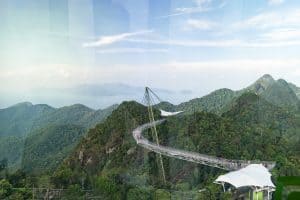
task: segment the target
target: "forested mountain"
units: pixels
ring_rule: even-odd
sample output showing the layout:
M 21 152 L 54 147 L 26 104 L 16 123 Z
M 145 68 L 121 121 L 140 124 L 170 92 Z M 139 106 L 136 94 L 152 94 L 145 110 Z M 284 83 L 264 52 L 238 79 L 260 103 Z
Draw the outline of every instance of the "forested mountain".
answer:
M 103 120 L 118 106 L 114 105 L 102 110 L 94 110 L 80 104 L 77 104 L 56 109 L 44 104 L 33 105 L 27 102 L 15 105 L 5 109 L 0 110 L 0 136 L 0 160 L 7 158 L 10 169 L 17 169 L 23 167 L 28 171 L 41 169 L 45 166 L 44 170 L 54 169 L 71 150 L 72 148 L 87 130 Z M 48 150 L 42 149 L 41 148 L 49 147 Z
M 22 136 L 26 135 L 31 129 L 35 121 L 55 111 L 55 109 L 49 106 L 44 104 L 32 105 L 32 104 L 28 102 L 23 102 L 25 103 L 20 103 L 10 107 L 4 109 L 0 109 L 0 135 L 5 136 L 5 135 L 10 136 L 14 135 L 17 136 L 21 135 Z
M 251 86 L 245 89 L 247 91 L 253 92 L 264 98 L 275 105 L 293 110 L 299 109 L 299 105 L 300 105 L 298 97 L 290 86 L 285 80 L 281 79 L 280 79 L 276 81 L 269 75 L 265 75 L 257 81 Z
M 203 97 L 194 99 L 184 103 L 182 103 L 177 106 L 177 110 L 183 110 L 189 113 L 191 113 L 197 111 L 201 111 L 210 112 L 218 114 L 221 114 L 226 107 L 230 104 L 236 95 L 237 94 L 233 91 L 229 89 L 221 89 L 213 92 Z
M 39 174 L 45 172 L 54 170 L 62 161 L 74 148 L 85 133 L 86 130 L 83 126 L 68 124 L 66 125 L 49 125 L 39 129 L 37 129 L 30 133 L 28 137 L 25 140 L 24 144 L 24 148 L 22 158 L 22 169 L 26 172 Z
M 162 183 L 160 167 L 157 161 L 157 155 L 144 149 L 136 144 L 131 134 L 131 130 L 138 125 L 147 121 L 147 108 L 135 102 L 124 102 L 105 121 L 89 131 L 85 138 L 80 142 L 71 155 L 56 172 L 52 178 L 53 183 L 60 187 L 67 187 L 74 184 L 81 184 L 84 179 L 84 187 L 92 189 L 107 198 L 117 199 L 135 194 L 144 198 L 150 198 L 154 195 L 168 194 L 169 189 L 174 190 L 189 190 L 205 188 L 218 193 L 218 187 L 211 183 L 217 175 L 225 172 L 221 170 L 188 162 L 166 157 L 163 158 L 167 179 L 167 185 Z M 235 99 L 237 103 L 232 106 L 230 110 L 221 116 L 204 112 L 193 112 L 193 114 L 181 115 L 168 118 L 167 122 L 157 127 L 161 144 L 174 147 L 227 158 L 238 159 L 251 159 L 272 160 L 278 163 L 273 172 L 275 177 L 283 175 L 300 175 L 300 159 L 295 142 L 288 139 L 284 134 L 297 135 L 300 128 L 300 124 L 295 123 L 290 130 L 290 121 L 296 121 L 295 115 L 288 112 L 281 108 L 270 103 L 253 93 L 246 93 Z M 208 193 L 198 193 L 199 197 L 205 199 Z M 151 140 L 151 134 L 147 131 L 145 135 Z M 154 110 L 158 119 L 158 110 Z
M 250 92 L 254 93 L 263 98 L 269 102 L 275 105 L 286 109 L 292 111 L 299 111 L 300 107 L 300 97 L 299 99 L 300 90 L 297 86 L 287 83 L 284 79 L 274 80 L 271 75 L 266 74 L 260 78 L 254 83 L 248 87 L 241 90 L 235 91 L 228 89 L 223 89 L 217 90 L 203 97 L 190 100 L 190 101 L 182 103 L 174 107 L 175 110 L 183 110 L 188 113 L 199 111 L 211 112 L 220 115 L 225 112 L 229 110 L 236 102 L 235 102 L 239 97 L 245 93 Z
M 19 136 L 1 136 L 0 139 L 0 160 L 6 160 L 8 165 L 11 169 L 16 169 L 20 168 L 21 164 L 21 159 L 23 154 L 24 144 L 24 138 Z
M 46 105 L 33 105 L 29 103 L 21 103 L 0 111 L 2 129 L 0 140 L 0 159 L 5 163 L 7 157 L 10 167 L 21 167 L 23 171 L 33 176 L 45 174 L 51 174 L 49 184 L 53 187 L 74 189 L 78 188 L 91 189 L 94 195 L 109 199 L 120 199 L 126 197 L 130 199 L 145 199 L 169 197 L 181 199 L 183 193 L 175 194 L 171 191 L 189 191 L 188 198 L 206 199 L 210 197 L 225 199 L 228 194 L 221 192 L 221 188 L 213 184 L 213 180 L 225 171 L 217 169 L 167 157 L 162 157 L 167 180 L 166 185 L 162 180 L 161 167 L 158 161 L 158 155 L 137 145 L 132 136 L 132 130 L 139 125 L 149 121 L 147 107 L 136 102 L 124 102 L 119 106 L 112 106 L 103 110 L 93 110 L 81 104 L 77 104 L 56 109 Z M 265 75 L 247 88 L 237 91 L 226 89 L 217 90 L 206 96 L 177 105 L 166 102 L 161 102 L 153 107 L 156 120 L 160 118 L 159 108 L 168 111 L 184 110 L 186 113 L 168 118 L 166 122 L 157 127 L 159 135 L 160 144 L 173 147 L 231 159 L 260 160 L 276 161 L 276 166 L 272 173 L 276 182 L 277 176 L 300 175 L 300 145 L 300 123 L 299 100 L 296 93 L 299 89 L 283 80 L 274 80 L 270 75 Z M 143 133 L 149 140 L 153 140 L 150 130 Z M 84 193 L 75 193 L 77 197 Z M 204 192 L 197 192 L 202 188 Z
M 177 106 L 172 104 L 168 102 L 164 102 L 166 101 L 162 102 L 161 102 L 155 105 L 154 104 L 154 108 L 165 110 L 171 112 L 172 112 L 176 111 L 177 107 Z
M 95 125 L 104 118 L 110 114 L 112 110 L 116 108 L 116 105 L 114 105 L 102 110 L 94 110 L 83 105 L 77 104 L 56 109 L 45 104 L 40 104 L 34 105 L 28 102 L 23 102 L 25 103 L 20 103 L 5 109 L 0 109 L 0 135 L 6 135 L 10 136 L 15 135 L 27 135 L 32 130 L 43 127 L 50 124 L 74 124 L 86 127 L 91 127 Z
M 255 125 L 258 129 L 260 126 L 264 126 L 267 128 L 277 127 L 278 129 L 282 129 L 291 128 L 297 126 L 295 122 L 296 116 L 295 114 L 273 104 L 269 102 L 263 98 L 253 93 L 245 93 L 237 99 L 234 106 L 228 111 L 223 114 L 222 116 L 230 118 L 239 123 L 242 123 L 242 125 L 250 125 L 248 124 Z
M 289 84 L 290 88 L 294 91 L 298 98 L 300 99 L 300 88 L 295 85 L 296 84 L 290 83 Z
M 42 127 L 52 124 L 52 125 L 63 124 L 72 124 L 81 126 L 85 128 L 90 128 L 94 126 L 108 116 L 116 107 L 116 105 L 114 105 L 102 110 L 94 110 L 85 106 L 81 104 L 74 104 L 76 105 L 62 107 L 34 121 L 33 128 L 34 129 Z
M 276 83 L 276 81 L 271 75 L 267 74 L 265 74 L 256 81 L 254 83 L 243 90 L 241 91 L 250 91 L 256 94 L 261 95 L 263 93 L 274 84 Z

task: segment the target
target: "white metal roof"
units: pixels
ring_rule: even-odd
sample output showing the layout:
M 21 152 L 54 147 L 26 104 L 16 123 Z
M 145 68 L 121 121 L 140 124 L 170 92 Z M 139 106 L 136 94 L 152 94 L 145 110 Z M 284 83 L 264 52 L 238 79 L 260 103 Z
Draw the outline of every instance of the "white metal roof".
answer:
M 176 115 L 183 112 L 184 111 L 172 112 L 168 112 L 160 109 L 161 113 L 161 116 L 165 117 L 172 116 Z
M 218 183 L 228 183 L 232 185 L 237 188 L 241 187 L 250 186 L 260 187 L 261 188 L 266 187 L 270 187 L 275 188 L 275 187 L 271 180 L 271 175 L 267 168 L 266 168 L 261 164 L 251 164 L 246 167 L 236 171 L 230 172 L 224 175 L 222 175 L 217 178 L 215 182 Z

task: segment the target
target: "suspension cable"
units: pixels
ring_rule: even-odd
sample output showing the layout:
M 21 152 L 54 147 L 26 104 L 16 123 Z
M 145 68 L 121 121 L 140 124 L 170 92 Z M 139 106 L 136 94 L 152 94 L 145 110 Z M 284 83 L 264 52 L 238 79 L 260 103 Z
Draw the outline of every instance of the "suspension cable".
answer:
M 157 97 L 155 98 L 161 99 L 153 92 L 152 92 L 150 88 L 146 87 L 145 95 L 148 102 L 148 107 L 149 119 L 151 123 L 154 123 L 155 119 L 154 120 L 154 115 L 152 105 L 152 101 L 154 104 L 154 101 L 152 97 L 150 95 L 149 91 Z M 163 163 L 162 156 L 163 155 L 159 154 L 159 159 L 162 171 L 162 174 L 164 183 L 166 183 L 166 180 L 164 167 Z M 159 142 L 157 130 L 155 125 L 151 128 L 152 132 L 152 137 L 153 135 L 156 141 L 156 144 L 159 145 Z

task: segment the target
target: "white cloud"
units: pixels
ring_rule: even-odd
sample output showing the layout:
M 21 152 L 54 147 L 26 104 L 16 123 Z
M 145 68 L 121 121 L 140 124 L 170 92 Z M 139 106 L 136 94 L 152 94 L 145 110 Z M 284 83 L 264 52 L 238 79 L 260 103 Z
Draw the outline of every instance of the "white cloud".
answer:
M 266 73 L 282 77 L 299 85 L 299 73 L 300 59 L 233 59 L 213 60 L 188 62 L 184 61 L 173 61 L 157 64 L 137 64 L 125 65 L 127 64 L 92 67 L 84 67 L 64 65 L 58 65 L 40 66 L 17 69 L 0 69 L 0 82 L 3 83 L 0 87 L 0 94 L 14 92 L 21 96 L 25 94 L 29 96 L 35 94 L 37 88 L 43 88 L 43 92 L 48 90 L 46 89 L 61 88 L 59 89 L 76 87 L 77 85 L 88 84 L 98 84 L 118 82 L 122 81 L 123 83 L 142 86 L 149 85 L 152 87 L 174 89 L 172 90 L 189 89 L 199 92 L 199 88 L 201 88 L 201 94 L 207 93 L 222 87 L 227 87 L 235 89 L 239 89 L 244 86 L 248 85 L 260 76 Z M 73 99 L 82 101 L 85 98 L 81 96 Z M 49 93 L 49 98 L 55 98 L 54 94 Z M 49 103 L 49 99 L 44 102 Z M 208 87 L 200 87 L 204 85 Z M 67 93 L 61 95 L 68 95 Z
M 180 71 L 185 72 L 183 71 L 188 71 L 192 73 L 197 72 L 211 71 L 218 70 L 231 70 L 236 72 L 239 71 L 262 71 L 271 73 L 272 70 L 283 70 L 293 72 L 299 68 L 300 64 L 300 59 L 226 59 L 228 60 L 207 61 L 189 62 L 185 62 L 175 61 L 165 64 L 165 67 L 179 72 Z
M 167 53 L 168 51 L 168 49 L 155 49 L 139 48 L 114 48 L 112 49 L 108 49 L 98 50 L 97 53 L 104 54 L 123 53 Z
M 70 85 L 74 84 L 78 81 L 84 81 L 86 72 L 83 67 L 79 73 L 79 67 L 72 66 L 61 64 L 56 64 L 54 65 L 49 65 L 25 67 L 16 68 L 0 69 L 0 81 L 5 83 L 10 86 L 7 88 L 17 88 L 21 90 L 26 88 L 29 89 L 38 85 L 41 87 L 57 87 Z
M 193 47 L 223 47 L 238 46 L 242 45 L 242 42 L 239 40 L 160 40 L 142 39 L 128 39 L 126 40 L 130 42 L 141 43 L 157 44 L 166 45 L 176 46 Z
M 282 13 L 284 12 L 265 12 L 249 18 L 243 21 L 238 22 L 233 25 L 233 28 L 238 29 L 247 29 L 251 28 L 260 29 L 265 29 L 283 27 L 288 27 L 299 26 L 300 22 L 300 9 L 292 9 Z
M 169 74 L 165 79 L 166 84 L 182 85 L 186 88 L 192 89 L 199 92 L 199 86 L 205 85 L 210 89 L 206 92 L 225 87 L 233 89 L 240 89 L 244 86 L 247 86 L 253 82 L 257 78 L 267 73 L 280 78 L 284 78 L 289 81 L 291 81 L 298 85 L 300 84 L 299 79 L 295 73 L 299 73 L 300 59 L 266 59 L 235 59 L 213 60 L 188 62 L 184 61 L 174 61 L 160 66 L 161 70 L 160 71 L 161 74 Z
M 127 41 L 131 42 L 140 43 L 144 43 L 166 45 L 174 46 L 191 47 L 218 47 L 222 48 L 231 47 L 238 47 L 251 48 L 258 47 L 256 48 L 278 47 L 299 46 L 300 46 L 300 39 L 298 40 L 285 40 L 287 41 L 281 40 L 276 41 L 270 40 L 260 40 L 250 41 L 234 39 L 230 40 L 231 39 L 225 40 L 159 40 L 139 39 L 127 39 Z
M 278 5 L 283 3 L 285 1 L 283 0 L 268 0 L 269 5 Z
M 300 46 L 300 9 L 289 9 L 283 13 L 282 11 L 264 12 L 257 15 L 251 17 L 247 19 L 236 23 L 232 25 L 232 31 L 234 32 L 236 31 L 252 29 L 256 31 L 255 36 L 257 41 L 244 43 L 243 46 L 258 47 L 271 47 L 296 46 Z
M 201 6 L 205 6 L 206 4 L 211 3 L 212 0 L 194 0 L 195 3 L 200 7 Z
M 169 14 L 170 15 L 161 16 L 157 18 L 165 18 L 170 17 L 183 15 L 195 13 L 199 13 L 206 12 L 212 10 L 212 7 L 210 7 L 212 0 L 194 0 L 194 5 L 196 6 L 186 7 L 180 7 L 176 8 L 174 12 Z
M 210 30 L 214 28 L 217 24 L 214 22 L 208 20 L 196 19 L 188 19 L 186 22 L 184 29 L 187 30 L 192 30 L 196 29 L 201 30 Z
M 187 14 L 197 12 L 201 12 L 206 11 L 210 9 L 210 6 L 209 6 L 211 2 L 211 0 L 194 0 L 196 6 L 192 7 L 182 7 L 174 9 L 177 11 L 177 12 Z
M 124 80 L 134 82 L 132 83 L 141 81 L 144 77 L 149 76 L 154 79 L 148 72 L 151 72 L 152 76 L 156 74 L 157 78 L 164 80 L 168 77 L 168 74 L 179 73 L 192 74 L 206 72 L 212 72 L 220 70 L 226 70 L 231 72 L 250 71 L 263 71 L 272 73 L 272 70 L 280 70 L 292 74 L 296 71 L 299 71 L 300 59 L 224 59 L 222 60 L 213 60 L 189 62 L 190 61 L 174 61 L 158 64 L 129 65 L 123 64 L 106 66 L 90 67 L 84 67 L 65 65 L 53 65 L 30 67 L 22 69 L 0 69 L 0 81 L 6 84 L 1 89 L 7 88 L 7 85 L 15 85 L 17 89 L 25 86 L 50 88 L 69 87 L 80 84 L 94 84 Z
M 290 28 L 284 28 L 282 29 L 275 29 L 270 31 L 263 34 L 262 33 L 262 38 L 266 39 L 267 40 L 280 41 L 285 41 L 290 40 L 292 42 L 296 40 L 294 39 L 300 40 L 300 29 Z
M 148 30 L 144 30 L 142 31 L 132 32 L 128 33 L 124 33 L 116 35 L 104 36 L 102 36 L 99 40 L 92 42 L 85 43 L 84 42 L 83 47 L 97 47 L 109 45 L 118 42 L 123 41 L 124 39 L 132 37 L 132 36 L 143 35 L 153 32 L 154 31 Z
M 170 13 L 172 14 L 157 17 L 157 19 L 164 18 L 172 17 L 175 16 L 179 16 L 188 14 L 197 13 L 206 12 L 211 10 L 211 8 L 207 7 L 208 8 L 198 7 L 192 7 L 188 8 L 184 7 L 185 8 L 176 8 L 174 13 Z

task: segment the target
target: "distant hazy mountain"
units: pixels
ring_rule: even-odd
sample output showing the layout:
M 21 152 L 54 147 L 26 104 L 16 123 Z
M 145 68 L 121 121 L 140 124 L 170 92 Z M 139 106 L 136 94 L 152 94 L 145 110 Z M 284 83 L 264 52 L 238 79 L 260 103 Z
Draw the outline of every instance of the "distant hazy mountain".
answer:
M 29 169 L 28 165 L 30 165 L 35 161 L 26 156 L 33 156 L 36 161 L 40 159 L 45 161 L 49 158 L 48 154 L 52 157 L 58 156 L 57 153 L 61 150 L 59 154 L 60 158 L 65 157 L 71 148 L 82 136 L 85 131 L 104 120 L 118 105 L 114 105 L 102 110 L 94 110 L 80 104 L 77 104 L 56 109 L 44 104 L 32 105 L 31 103 L 25 102 L 0 110 L 0 144 L 3 146 L 0 149 L 0 160 L 6 158 L 7 158 L 10 167 L 19 167 L 21 163 Z M 47 146 L 55 144 L 51 150 L 50 148 L 46 151 L 40 151 L 40 146 Z M 14 142 L 14 138 L 16 138 L 14 148 L 6 145 Z M 37 163 L 33 163 L 37 168 L 41 165 Z M 55 163 L 54 164 L 48 167 L 53 167 Z M 24 147 L 26 151 L 24 152 Z
M 20 103 L 5 109 L 0 109 L 0 135 L 10 135 L 8 136 L 15 135 L 26 135 L 31 129 L 35 121 L 55 111 L 55 109 L 47 105 L 42 104 L 34 105 L 28 102 L 23 102 L 25 103 Z
M 57 109 L 50 113 L 34 121 L 33 127 L 34 129 L 38 128 L 43 127 L 46 125 L 53 124 L 59 125 L 70 124 L 78 125 L 87 128 L 93 127 L 94 126 L 108 116 L 116 107 L 116 105 L 111 106 L 103 110 L 94 110 L 85 106 L 81 104 L 76 104 L 71 106 L 67 106 Z
M 110 83 L 112 84 L 93 85 L 91 84 L 81 85 L 71 89 L 72 92 L 91 96 L 103 96 L 101 97 L 110 96 L 127 96 L 132 95 L 134 98 L 134 94 L 136 96 L 142 95 L 145 89 L 144 87 L 138 87 L 120 83 Z M 176 93 L 173 91 L 165 89 L 155 88 L 155 92 L 156 91 L 163 94 L 171 94 Z M 189 91 L 187 91 L 182 91 L 182 93 L 185 93 Z
M 74 124 L 79 125 L 85 127 L 91 127 L 98 123 L 110 114 L 116 107 L 116 105 L 111 106 L 106 109 L 101 110 L 94 110 L 83 105 L 77 104 L 56 109 L 44 104 L 40 104 L 34 105 L 28 102 L 23 102 L 25 103 L 20 103 L 5 109 L 0 109 L 0 135 L 4 136 L 5 135 L 11 136 L 12 135 L 20 135 L 24 136 L 34 129 L 43 127 L 50 124 Z
M 104 106 L 108 106 L 114 103 L 118 104 L 124 101 L 134 100 L 138 102 L 142 102 L 144 91 L 145 93 L 145 87 L 135 86 L 119 83 L 111 83 L 109 84 L 102 84 L 96 85 L 90 84 L 80 85 L 73 88 L 67 90 L 66 93 L 70 93 L 76 97 L 81 96 L 86 97 L 82 99 L 82 103 L 93 106 L 95 105 Z M 177 104 L 192 98 L 193 94 L 192 91 L 188 90 L 175 91 L 161 88 L 152 88 L 155 92 L 159 94 L 161 98 L 165 101 L 170 101 Z M 88 100 L 85 102 L 83 101 Z M 61 91 L 64 92 L 64 90 Z

